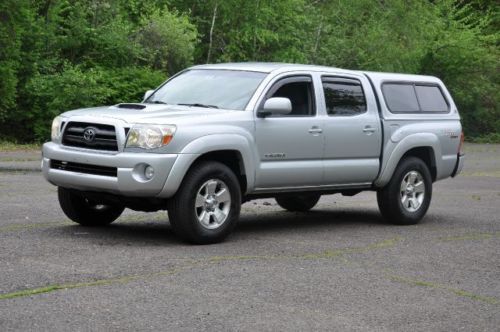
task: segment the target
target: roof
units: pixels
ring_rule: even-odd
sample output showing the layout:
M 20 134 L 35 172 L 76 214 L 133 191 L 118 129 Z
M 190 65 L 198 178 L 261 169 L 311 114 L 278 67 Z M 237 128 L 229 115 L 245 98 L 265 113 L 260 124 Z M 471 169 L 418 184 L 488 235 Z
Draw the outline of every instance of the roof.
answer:
M 226 63 L 212 64 L 198 65 L 191 68 L 194 69 L 211 69 L 234 70 L 253 71 L 257 72 L 270 73 L 274 71 L 283 70 L 321 70 L 328 70 L 337 69 L 337 68 L 312 65 L 294 64 L 288 63 L 266 62 L 241 62 L 239 63 Z
M 209 69 L 232 70 L 236 70 L 258 72 L 267 73 L 276 72 L 299 71 L 318 71 L 336 73 L 346 73 L 362 75 L 366 74 L 371 78 L 379 81 L 391 79 L 398 80 L 434 81 L 435 82 L 439 81 L 437 78 L 430 76 L 407 74 L 377 72 L 350 70 L 333 67 L 314 65 L 294 64 L 288 63 L 266 62 L 242 62 L 238 63 L 230 63 L 208 64 L 194 66 L 190 69 Z

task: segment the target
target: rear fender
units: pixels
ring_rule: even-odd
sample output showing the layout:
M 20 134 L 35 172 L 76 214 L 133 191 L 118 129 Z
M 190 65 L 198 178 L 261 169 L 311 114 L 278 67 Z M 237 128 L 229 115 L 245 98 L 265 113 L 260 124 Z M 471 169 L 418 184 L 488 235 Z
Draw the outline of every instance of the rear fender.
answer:
M 384 156 L 390 156 L 387 158 L 383 157 L 382 170 L 378 178 L 374 183 L 376 187 L 383 187 L 389 182 L 395 171 L 400 161 L 405 154 L 407 152 L 414 148 L 425 147 L 432 147 L 434 159 L 438 173 L 441 168 L 439 162 L 441 160 L 442 156 L 441 146 L 437 135 L 430 133 L 415 133 L 405 137 L 399 141 L 395 142 L 391 140 L 388 142 L 384 150 Z

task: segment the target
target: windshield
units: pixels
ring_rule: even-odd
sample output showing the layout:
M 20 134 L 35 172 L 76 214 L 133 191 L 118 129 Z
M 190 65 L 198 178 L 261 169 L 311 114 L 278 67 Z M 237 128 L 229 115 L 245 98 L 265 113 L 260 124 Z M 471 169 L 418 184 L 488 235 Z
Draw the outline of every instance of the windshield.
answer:
M 189 70 L 172 79 L 165 84 L 145 101 L 147 103 L 163 103 L 173 105 L 182 105 L 204 107 L 239 110 L 244 110 L 247 104 L 257 88 L 266 75 L 263 73 L 242 71 L 220 70 Z

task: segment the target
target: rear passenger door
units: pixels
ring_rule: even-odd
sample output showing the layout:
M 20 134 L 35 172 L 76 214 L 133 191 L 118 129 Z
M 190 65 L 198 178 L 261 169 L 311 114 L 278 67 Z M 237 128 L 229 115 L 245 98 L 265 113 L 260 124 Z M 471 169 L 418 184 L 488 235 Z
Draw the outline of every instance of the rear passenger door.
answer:
M 367 185 L 376 179 L 379 169 L 379 158 L 381 151 L 381 127 L 375 97 L 368 81 L 365 76 L 334 76 L 324 75 L 321 77 L 323 94 L 322 100 L 327 115 L 324 124 L 325 145 L 324 164 L 324 185 L 331 185 Z

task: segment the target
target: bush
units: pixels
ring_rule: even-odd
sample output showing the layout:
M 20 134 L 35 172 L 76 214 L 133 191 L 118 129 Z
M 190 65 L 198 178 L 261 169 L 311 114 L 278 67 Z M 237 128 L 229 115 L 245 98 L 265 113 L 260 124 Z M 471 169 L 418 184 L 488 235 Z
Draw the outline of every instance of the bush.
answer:
M 30 93 L 32 108 L 25 116 L 34 140 L 41 141 L 50 138 L 50 123 L 54 117 L 65 111 L 79 108 L 113 104 L 121 102 L 140 102 L 145 91 L 156 87 L 165 79 L 166 74 L 146 68 L 134 67 L 128 67 L 117 69 L 109 69 L 98 67 L 86 70 L 78 66 L 66 65 L 62 73 L 35 76 L 28 84 L 28 89 Z

